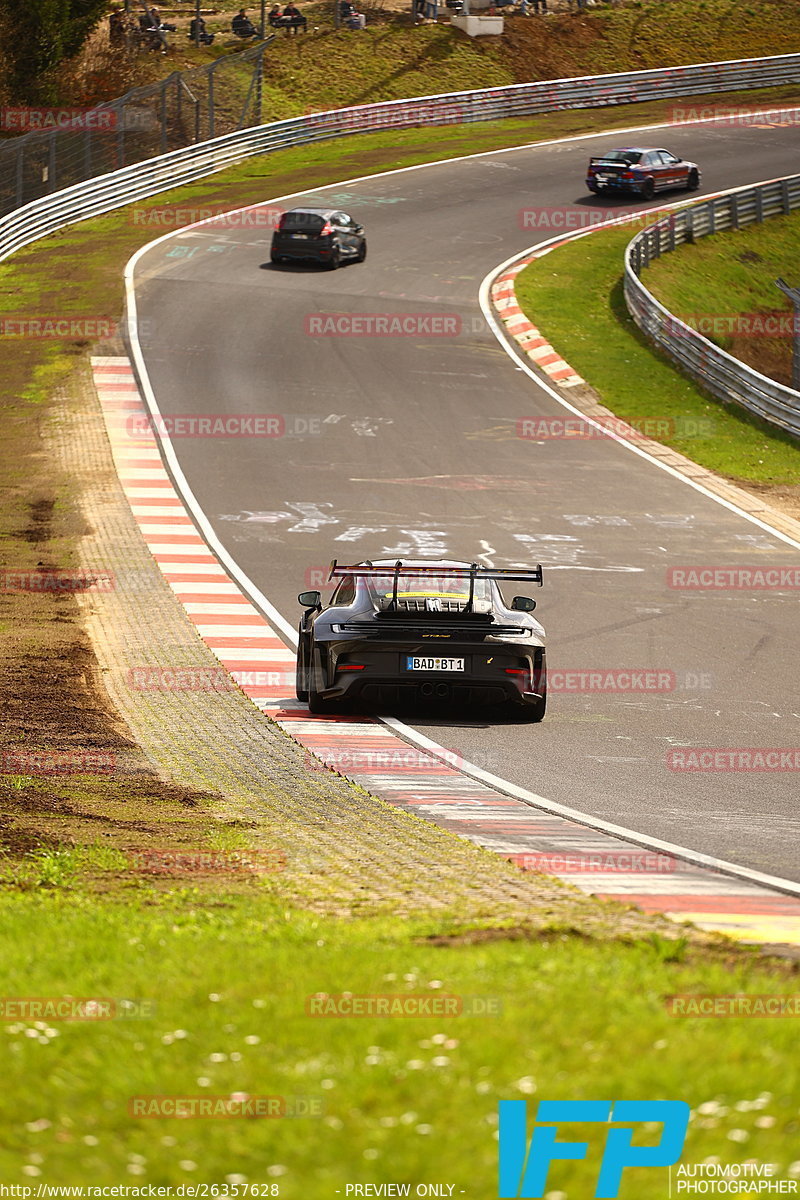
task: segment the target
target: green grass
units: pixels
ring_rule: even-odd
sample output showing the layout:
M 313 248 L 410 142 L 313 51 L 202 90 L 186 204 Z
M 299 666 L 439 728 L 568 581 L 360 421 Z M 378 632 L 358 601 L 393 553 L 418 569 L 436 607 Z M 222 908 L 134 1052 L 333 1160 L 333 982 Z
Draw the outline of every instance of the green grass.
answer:
M 788 1166 L 790 1145 L 797 1135 L 797 1061 L 792 1020 L 690 1019 L 668 1016 L 663 997 L 674 993 L 792 992 L 790 972 L 691 951 L 685 962 L 670 961 L 657 944 L 599 945 L 565 935 L 432 945 L 435 923 L 325 922 L 275 906 L 267 897 L 196 899 L 190 891 L 117 906 L 34 896 L 0 900 L 0 957 L 5 964 L 4 996 L 124 998 L 153 1005 L 150 1017 L 85 1022 L 5 1020 L 4 1085 L 0 1107 L 6 1132 L 0 1172 L 6 1180 L 104 1184 L 222 1183 L 233 1174 L 253 1183 L 280 1182 L 280 1195 L 291 1200 L 324 1200 L 348 1182 L 447 1181 L 471 1197 L 496 1195 L 498 1099 L 685 1098 L 695 1111 L 684 1153 L 685 1162 L 717 1155 L 724 1162 L 753 1158 Z M 271 1121 L 132 1119 L 127 1101 L 140 1095 L 227 1096 L 237 1093 L 305 1098 L 324 1109 L 319 1116 Z M 341 992 L 492 998 L 498 1015 L 406 1018 L 324 1018 L 305 1015 L 309 995 Z M 573 1196 L 591 1196 L 599 1151 L 594 1130 L 585 1130 L 593 1149 L 587 1162 L 554 1166 L 550 1186 Z M 620 1200 L 662 1200 L 666 1193 L 665 1171 L 630 1172 Z M 743 1142 L 728 1139 L 733 1129 L 744 1130 Z
M 558 78 L 787 53 L 800 50 L 800 4 L 795 0 L 762 0 L 757 6 L 745 0 L 633 0 L 574 13 L 558 12 L 543 20 L 508 17 L 503 37 L 471 39 L 445 22 L 413 28 L 408 13 L 368 12 L 368 26 L 362 33 L 333 29 L 330 3 L 306 5 L 310 32 L 293 38 L 279 34 L 266 52 L 263 94 L 264 120 L 284 118 L 309 111 L 360 103 Z M 166 57 L 161 64 L 162 73 L 220 59 L 220 37 L 212 48 L 194 49 L 180 33 L 173 38 L 177 56 Z M 233 65 L 217 71 L 220 101 L 232 114 L 239 112 L 246 90 L 246 68 Z M 209 18 L 209 29 L 225 30 L 234 6 Z M 148 81 L 152 77 L 153 63 L 148 58 L 142 65 Z M 203 94 L 203 84 L 196 76 L 188 80 Z
M 796 442 L 753 418 L 706 395 L 645 340 L 626 310 L 622 287 L 622 256 L 633 231 L 627 228 L 595 233 L 562 246 L 526 268 L 516 279 L 517 297 L 522 308 L 564 358 L 599 394 L 603 403 L 618 416 L 647 431 L 655 421 L 669 420 L 674 433 L 658 439 L 704 466 L 733 479 L 777 486 L 800 484 L 800 455 Z
M 750 318 L 755 314 L 785 314 L 790 330 L 793 309 L 790 301 L 775 285 L 776 278 L 786 276 L 791 286 L 800 286 L 800 214 L 769 218 L 765 223 L 700 239 L 693 246 L 683 246 L 655 261 L 644 277 L 647 286 L 674 313 L 703 332 L 724 349 L 747 362 L 759 371 L 791 386 L 792 335 L 768 337 L 752 334 L 747 330 L 759 328 Z M 725 322 L 738 313 L 744 316 L 740 334 L 724 334 Z M 721 325 L 703 328 L 703 318 L 722 319 Z

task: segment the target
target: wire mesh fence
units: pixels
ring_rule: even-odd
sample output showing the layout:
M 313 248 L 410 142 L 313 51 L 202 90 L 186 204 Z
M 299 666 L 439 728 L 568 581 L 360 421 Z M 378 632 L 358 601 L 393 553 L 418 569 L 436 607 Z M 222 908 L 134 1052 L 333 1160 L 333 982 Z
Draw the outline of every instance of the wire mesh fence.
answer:
M 119 99 L 86 111 L 68 109 L 34 110 L 6 110 L 9 124 L 25 125 L 35 119 L 54 128 L 38 129 L 0 142 L 0 214 L 7 213 L 27 203 L 81 182 L 167 152 L 262 123 L 264 55 L 275 34 L 264 41 L 202 67 L 172 74 L 155 84 L 132 90 Z

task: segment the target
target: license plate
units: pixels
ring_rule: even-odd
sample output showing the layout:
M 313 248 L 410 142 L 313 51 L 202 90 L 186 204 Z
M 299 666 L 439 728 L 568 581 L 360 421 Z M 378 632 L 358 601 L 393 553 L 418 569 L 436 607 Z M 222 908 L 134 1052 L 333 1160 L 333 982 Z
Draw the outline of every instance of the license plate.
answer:
M 406 656 L 406 669 L 412 671 L 464 671 L 464 658 L 416 656 Z
M 607 174 L 598 173 L 596 176 L 596 180 L 600 182 L 608 182 L 611 177 Z
M 307 239 L 310 235 L 306 233 L 294 233 L 290 235 L 293 239 Z

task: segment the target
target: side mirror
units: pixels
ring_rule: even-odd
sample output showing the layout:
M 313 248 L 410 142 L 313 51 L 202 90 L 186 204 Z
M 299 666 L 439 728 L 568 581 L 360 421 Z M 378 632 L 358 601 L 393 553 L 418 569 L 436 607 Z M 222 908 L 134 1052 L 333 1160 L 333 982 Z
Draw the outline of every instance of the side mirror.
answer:
M 512 610 L 523 612 L 532 612 L 536 607 L 536 600 L 525 596 L 515 596 L 510 606 Z
M 312 609 L 321 608 L 321 593 L 317 590 L 304 591 L 298 595 L 298 602 L 305 608 Z
M 363 234 L 364 233 L 364 229 L 363 225 L 356 225 L 354 232 L 359 235 Z

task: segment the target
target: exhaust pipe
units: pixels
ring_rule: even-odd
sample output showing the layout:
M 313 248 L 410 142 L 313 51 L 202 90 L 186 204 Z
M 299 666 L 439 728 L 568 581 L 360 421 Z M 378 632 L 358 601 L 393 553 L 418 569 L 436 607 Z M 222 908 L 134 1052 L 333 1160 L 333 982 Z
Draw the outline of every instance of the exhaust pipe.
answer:
M 450 688 L 448 684 L 441 683 L 435 686 L 435 694 L 437 698 L 447 698 L 450 694 Z
M 423 698 L 431 698 L 434 694 L 434 685 L 430 683 L 423 683 L 420 688 L 420 693 Z

